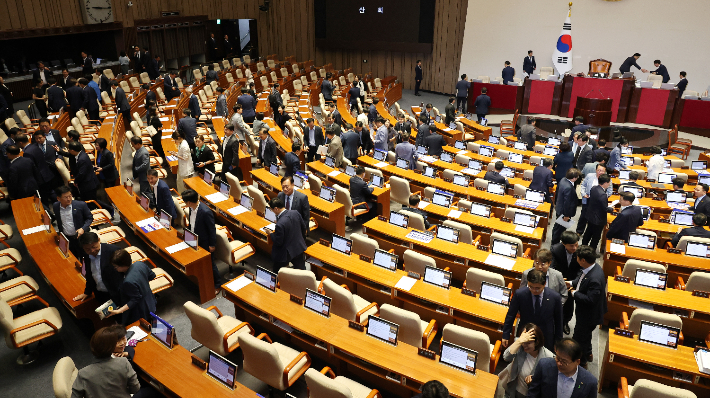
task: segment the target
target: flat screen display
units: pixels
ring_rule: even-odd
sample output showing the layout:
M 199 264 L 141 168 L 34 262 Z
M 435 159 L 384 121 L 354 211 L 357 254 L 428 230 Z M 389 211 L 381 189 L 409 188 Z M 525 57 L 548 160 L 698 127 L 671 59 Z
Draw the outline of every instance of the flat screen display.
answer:
M 470 374 L 475 374 L 477 358 L 477 352 L 454 344 L 443 340 L 441 340 L 441 349 L 440 362 Z
M 434 193 L 432 200 L 432 203 L 437 205 L 442 206 L 447 208 L 451 206 L 452 199 L 453 197 L 452 196 L 438 193 Z
M 398 325 L 370 314 L 368 317 L 367 334 L 380 340 L 396 346 L 397 345 L 398 329 Z
M 145 194 L 141 194 L 140 199 L 140 206 L 145 210 L 143 211 L 147 211 L 149 210 L 150 202 L 150 198 Z
M 699 174 L 698 177 L 698 183 L 703 184 L 710 184 L 710 174 Z
M 539 203 L 543 203 L 545 199 L 545 194 L 544 192 L 528 189 L 526 192 L 525 196 L 525 200 L 531 201 Z
M 409 220 L 409 216 L 399 212 L 391 212 L 390 215 L 389 219 L 389 223 L 403 228 L 407 228 L 408 226 Z
M 491 157 L 493 156 L 494 148 L 492 147 L 484 146 L 480 146 L 479 149 L 479 155 L 482 156 L 487 157 Z
M 507 178 L 511 178 L 515 177 L 515 173 L 514 169 L 508 167 L 504 167 L 501 171 L 500 174 L 505 177 Z
M 373 261 L 373 264 L 391 271 L 396 271 L 397 268 L 398 256 L 396 255 L 380 249 L 376 249 Z
M 694 170 L 706 170 L 707 168 L 707 162 L 704 160 L 700 161 L 692 161 L 691 164 L 691 169 Z
M 331 247 L 335 250 L 345 254 L 350 255 L 352 247 L 352 241 L 350 240 L 335 234 L 332 234 L 332 242 Z
M 507 306 L 510 304 L 511 296 L 511 289 L 484 281 L 482 281 L 481 285 L 481 289 L 480 298 L 484 300 L 503 305 Z
M 471 214 L 487 218 L 490 218 L 491 208 L 489 205 L 487 205 L 476 203 L 472 203 L 471 208 Z
M 196 250 L 197 250 L 198 246 L 198 236 L 194 232 L 189 229 L 185 228 L 184 231 L 184 242 L 190 247 Z
M 205 172 L 203 176 L 204 182 L 211 186 L 214 178 L 214 173 L 208 170 L 205 170 Z
M 245 193 L 242 193 L 240 200 L 240 205 L 251 211 L 253 207 L 253 198 L 252 198 Z
M 543 154 L 549 156 L 556 156 L 559 151 L 557 147 L 549 146 L 545 146 L 544 151 L 543 149 Z
M 469 177 L 467 176 L 457 174 L 453 176 L 453 180 L 452 183 L 459 186 L 468 187 L 469 183 Z
M 643 195 L 643 188 L 641 187 L 623 186 L 619 188 L 621 192 L 632 192 L 635 196 L 637 198 L 641 198 Z
M 514 149 L 525 151 L 527 150 L 527 147 L 525 143 L 519 142 L 515 142 L 514 145 Z M 520 156 L 521 161 L 516 163 L 522 163 L 522 155 L 520 155 Z M 509 158 L 508 160 L 512 161 L 514 161 Z M 520 154 L 515 154 L 518 155 Z
M 331 299 L 324 295 L 318 293 L 310 289 L 307 289 L 305 297 L 304 306 L 309 309 L 325 317 L 330 317 Z
M 633 152 L 633 147 L 630 145 L 626 147 L 621 146 L 621 153 L 624 155 L 631 155 Z
M 491 135 L 488 139 L 488 142 L 492 144 L 499 144 L 500 142 L 500 141 L 499 137 Z
M 462 150 L 466 150 L 466 146 L 465 142 L 460 140 L 456 140 L 454 146 L 457 149 Z
M 518 245 L 510 242 L 501 240 L 493 239 L 492 246 L 492 252 L 496 254 L 501 255 L 512 258 L 517 258 Z
M 351 165 L 347 165 L 345 171 L 346 174 L 351 177 L 355 175 L 355 168 Z
M 459 237 L 459 229 L 449 227 L 441 225 L 437 227 L 437 238 L 451 242 L 458 243 Z
M 68 239 L 64 234 L 63 232 L 62 232 L 58 234 L 58 246 L 60 250 L 65 257 L 69 257 L 69 244 Z
M 481 171 L 482 169 L 482 163 L 478 161 L 473 159 L 469 161 L 468 168 L 475 170 Z
M 328 186 L 322 185 L 321 188 L 319 196 L 320 198 L 330 202 L 332 203 L 335 199 L 335 193 L 336 193 L 335 189 L 327 187 Z
M 265 210 L 264 216 L 266 220 L 270 221 L 272 223 L 276 223 L 277 218 L 275 213 L 270 207 L 266 207 Z
M 686 247 L 686 255 L 698 257 L 706 258 L 710 257 L 710 245 L 704 243 L 688 241 Z
M 654 344 L 665 346 L 670 348 L 677 349 L 680 332 L 678 328 L 663 325 L 646 321 L 641 321 L 639 336 L 639 341 L 642 341 Z
M 678 211 L 672 211 L 670 218 L 671 223 L 676 225 L 693 226 L 692 220 L 694 213 Z
M 167 229 L 170 229 L 171 225 L 172 216 L 164 210 L 163 211 L 161 208 L 159 221 L 162 226 Z
M 396 165 L 398 167 L 404 169 L 409 169 L 409 161 L 402 158 L 397 158 Z
M 630 179 L 629 175 L 631 171 L 632 170 L 625 169 L 621 169 L 623 170 L 619 170 L 619 179 L 624 180 L 628 180 Z
M 532 228 L 536 227 L 537 220 L 535 215 L 524 213 L 518 212 L 514 212 L 513 224 Z
M 495 183 L 491 182 L 489 182 L 487 188 L 487 192 L 490 193 L 500 195 L 505 195 L 505 186 L 502 184 Z
M 230 186 L 229 184 L 223 181 L 221 181 L 220 184 L 220 190 L 219 188 L 220 193 L 221 193 L 228 198 L 229 198 Z
M 656 241 L 656 237 L 654 236 L 642 234 L 634 233 L 630 233 L 629 238 L 628 245 L 634 247 L 645 249 L 654 249 Z
M 208 363 L 207 374 L 216 380 L 230 388 L 234 389 L 236 381 L 237 366 L 223 357 L 211 350 L 210 349 Z
M 255 282 L 259 285 L 273 292 L 277 291 L 276 290 L 277 282 L 277 274 L 274 273 L 260 266 L 257 266 Z
M 514 153 L 510 153 L 508 159 L 509 162 L 517 163 L 519 164 L 523 163 L 523 156 L 522 154 Z M 522 144 L 524 151 L 525 146 L 526 145 Z
M 453 159 L 453 155 L 447 152 L 442 152 L 440 156 L 440 160 L 444 162 L 451 163 L 452 163 Z
M 661 184 L 672 184 L 672 180 L 676 178 L 677 174 L 661 173 L 658 175 L 658 179 L 657 182 Z
M 383 177 L 380 176 L 376 174 L 371 174 L 371 184 L 380 188 L 382 188 L 384 184 Z
M 304 185 L 304 181 L 307 181 L 307 177 L 301 175 L 297 173 L 298 174 L 294 174 L 293 177 L 294 184 L 297 188 L 302 189 Z M 347 167 L 351 167 L 353 166 L 349 166 Z
M 428 147 L 422 145 L 418 145 L 416 149 L 416 153 L 419 155 L 426 155 L 428 152 Z
M 269 171 L 272 175 L 277 176 L 279 175 L 278 170 L 278 166 L 275 164 L 270 164 L 269 167 Z
M 152 319 L 151 330 L 151 334 L 159 341 L 166 346 L 171 349 L 173 345 L 173 336 L 174 330 L 173 326 L 155 314 L 150 312 Z
M 334 168 L 335 166 L 335 162 L 334 158 L 330 156 L 326 156 L 325 161 L 325 165 L 329 167 Z
M 428 283 L 441 287 L 448 289 L 450 288 L 450 285 L 452 273 L 451 272 L 429 266 L 426 266 L 423 280 Z
M 687 198 L 686 192 L 682 191 L 667 191 L 666 194 L 665 198 L 666 202 L 677 203 L 685 203 Z
M 552 146 L 559 146 L 560 144 L 560 140 L 557 138 L 552 137 L 548 139 L 547 143 Z
M 638 268 L 635 274 L 634 284 L 636 285 L 648 287 L 661 290 L 665 290 L 667 281 L 667 274 Z
M 423 176 L 432 178 L 436 178 L 436 175 L 437 173 L 435 168 L 429 166 L 425 166 L 423 173 Z
M 375 159 L 379 161 L 386 161 L 387 153 L 387 152 L 381 150 L 375 149 L 374 152 L 374 159 Z

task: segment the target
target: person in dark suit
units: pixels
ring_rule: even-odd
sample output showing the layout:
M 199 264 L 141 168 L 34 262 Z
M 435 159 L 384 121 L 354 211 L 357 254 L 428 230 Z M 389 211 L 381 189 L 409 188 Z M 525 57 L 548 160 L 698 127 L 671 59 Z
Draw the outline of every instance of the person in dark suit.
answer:
M 534 55 L 533 57 L 533 52 L 534 51 L 530 50 L 528 52 L 528 56 L 524 58 L 523 69 L 524 71 L 528 76 L 533 74 L 536 69 L 536 63 Z
M 521 142 L 525 143 L 528 150 L 532 151 L 535 145 L 536 139 L 536 129 L 535 125 L 536 121 L 533 117 L 528 117 L 527 124 L 523 125 L 520 129 L 518 133 L 518 138 Z
M 82 200 L 86 201 L 91 200 L 97 200 L 96 191 L 99 186 L 99 180 L 95 173 L 93 164 L 79 142 L 70 142 L 67 146 L 68 151 L 72 156 L 76 157 L 76 168 L 74 171 L 74 184 L 78 187 Z M 107 206 L 110 207 L 109 211 L 112 212 L 112 206 Z
M 48 104 L 49 110 L 52 112 L 58 112 L 66 106 L 67 104 L 65 97 L 65 93 L 63 89 L 57 85 L 53 78 L 51 78 L 52 83 L 47 90 Z
M 88 206 L 85 202 L 74 200 L 69 187 L 65 185 L 61 185 L 55 190 L 58 201 L 53 204 L 53 209 L 57 224 L 57 233 L 64 233 L 69 242 L 69 248 L 77 258 L 82 258 L 84 253 L 77 239 L 89 231 L 93 218 Z
M 107 140 L 104 138 L 98 138 L 95 143 L 97 149 L 96 160 L 98 176 L 100 181 L 103 182 L 104 188 L 112 187 L 115 186 L 118 175 L 115 163 L 115 157 L 113 153 L 107 149 Z
M 577 261 L 583 270 L 570 285 L 570 293 L 576 305 L 575 311 L 576 322 L 573 339 L 579 343 L 583 351 L 580 365 L 585 366 L 587 362 L 593 361 L 592 350 L 592 333 L 596 327 L 602 323 L 604 315 L 607 311 L 606 286 L 607 279 L 601 266 L 595 263 L 600 256 L 592 247 L 582 245 L 577 252 Z
M 99 77 L 100 85 L 100 91 L 103 92 L 107 92 L 110 97 L 111 91 L 111 82 L 109 78 L 103 72 L 106 68 L 100 70 L 100 79 Z
M 246 88 L 243 87 L 241 90 L 241 95 L 237 99 L 237 104 L 242 105 L 242 117 L 245 123 L 253 124 L 256 115 L 255 110 L 257 101 L 248 93 Z
M 578 170 L 582 170 L 586 164 L 594 161 L 594 155 L 592 146 L 589 143 L 589 138 L 586 134 L 582 133 L 577 137 L 575 139 L 575 145 L 573 145 L 572 150 L 574 154 L 574 165 Z
M 56 168 L 55 161 L 57 158 L 57 152 L 52 146 L 47 143 L 44 130 L 40 129 L 35 131 L 33 134 L 34 143 L 26 146 L 24 149 L 24 155 L 33 161 L 42 178 L 40 185 L 40 192 L 43 198 L 47 198 L 53 201 L 53 194 L 52 190 L 57 186 L 62 184 L 62 180 Z
M 274 122 L 280 127 L 281 131 L 285 131 L 287 122 L 292 119 L 290 115 L 286 111 L 285 105 L 278 105 L 276 113 L 274 115 Z
M 456 120 L 455 118 L 456 114 L 456 108 L 454 104 L 455 98 L 456 97 L 450 97 L 449 99 L 449 103 L 446 105 L 445 110 L 445 116 L 444 123 L 448 126 Z
M 565 222 L 569 222 L 576 215 L 577 205 L 577 198 L 574 185 L 580 175 L 580 171 L 576 168 L 572 168 L 567 171 L 566 177 L 558 183 L 555 206 L 556 212 L 556 218 L 562 218 Z M 556 221 L 553 228 L 551 240 L 551 245 L 559 243 L 561 234 L 567 229 Z
M 160 214 L 161 210 L 165 211 L 172 217 L 171 220 L 175 223 L 177 221 L 177 214 L 170 189 L 166 182 L 160 179 L 157 170 L 151 168 L 147 173 L 147 177 L 150 188 L 150 207 L 154 209 L 156 214 Z
M 553 256 L 552 267 L 561 272 L 565 280 L 573 280 L 581 270 L 576 257 L 576 252 L 579 246 L 579 235 L 570 229 L 562 233 L 560 242 L 551 246 L 550 250 Z M 565 334 L 569 334 L 570 330 L 568 324 L 573 315 L 574 309 L 573 300 L 567 300 L 563 306 L 563 314 L 564 330 Z
M 577 341 L 566 337 L 555 344 L 555 358 L 542 358 L 538 362 L 528 389 L 527 398 L 597 398 L 597 379 L 580 364 L 583 354 L 583 349 Z
M 7 105 L 5 112 L 5 117 L 9 117 L 11 115 L 15 112 L 13 104 L 14 104 L 14 98 L 11 90 L 4 83 L 4 78 L 0 75 L 0 96 L 2 96 L 5 101 Z M 0 113 L 0 122 L 2 122 L 2 116 Z M 3 128 L 5 127 L 3 122 Z
M 416 153 L 416 148 L 409 140 L 409 132 L 402 132 L 402 142 L 396 145 L 395 149 L 395 153 L 397 157 L 407 160 L 409 164 L 410 169 L 412 170 L 416 169 L 416 161 L 418 157 Z
M 82 90 L 83 94 L 83 102 L 81 108 L 85 109 L 87 112 L 90 120 L 99 120 L 99 112 L 100 108 L 99 107 L 98 98 L 94 89 L 88 86 L 88 80 L 84 78 L 79 79 L 79 84 Z
M 620 66 L 619 70 L 622 74 L 630 71 L 631 67 L 631 66 L 635 66 L 636 68 L 640 70 L 644 73 L 648 73 L 648 70 L 642 68 L 637 64 L 637 60 L 640 58 L 641 54 L 636 52 L 633 56 L 626 58 L 624 62 Z
M 687 228 L 679 227 L 677 232 L 672 239 L 671 244 L 672 242 L 673 247 L 676 247 L 681 238 L 685 236 L 691 237 L 710 238 L 710 231 L 706 230 L 703 226 L 707 224 L 707 216 L 702 213 L 695 213 L 692 218 L 693 226 Z
M 488 114 L 491 104 L 491 100 L 487 93 L 487 88 L 483 87 L 481 91 L 481 95 L 477 97 L 474 103 L 474 107 L 476 108 L 477 119 L 479 124 L 484 117 Z
M 228 172 L 234 175 L 239 168 L 239 157 L 240 143 L 234 131 L 234 126 L 230 124 L 225 126 L 224 137 L 219 147 L 219 151 L 223 160 L 223 167 L 222 171 L 224 175 Z
M 679 75 L 680 80 L 679 81 L 676 85 L 676 87 L 679 91 L 678 98 L 682 98 L 684 92 L 687 86 L 688 82 L 686 78 L 687 75 L 685 71 L 681 71 Z
M 326 103 L 332 102 L 333 100 L 332 95 L 334 88 L 334 87 L 331 81 L 332 75 L 329 71 L 323 80 L 321 84 L 321 92 Z
M 153 81 L 157 79 L 160 75 L 160 68 L 159 64 L 160 58 L 159 56 L 155 56 L 154 58 L 151 58 L 147 61 L 149 61 L 149 65 L 147 67 L 147 72 L 151 81 Z
M 183 109 L 183 115 L 185 116 L 179 119 L 177 127 L 177 131 L 185 134 L 185 139 L 190 147 L 190 149 L 195 149 L 195 138 L 197 135 L 197 119 L 191 116 L 193 115 L 191 110 L 186 108 L 187 109 Z
M 186 206 L 188 228 L 198 236 L 198 246 L 206 250 L 210 253 L 212 264 L 214 286 L 217 294 L 221 287 L 221 277 L 217 266 L 215 262 L 214 253 L 216 246 L 216 228 L 214 214 L 205 204 L 199 202 L 199 196 L 194 190 L 188 189 L 180 193 Z
M 349 89 L 348 94 L 349 98 L 349 102 L 351 109 L 357 109 L 357 100 L 360 96 L 360 89 L 357 85 L 353 85 L 353 87 Z
M 607 156 L 605 157 L 607 166 L 609 165 L 610 152 L 606 147 L 606 140 L 604 139 L 599 139 L 597 148 L 595 149 L 594 150 L 594 155 L 596 159 L 599 159 L 598 155 L 603 154 Z
M 288 176 L 292 176 L 300 171 L 300 164 L 301 144 L 295 141 L 292 145 L 292 151 L 285 154 L 284 161 L 285 168 L 285 172 L 284 177 Z
M 409 134 L 411 134 L 412 128 L 411 122 L 408 121 L 404 114 L 400 114 L 398 117 L 398 122 L 394 125 L 394 130 L 400 133 L 404 133 L 405 132 Z M 397 142 L 404 142 L 401 140 Z
M 151 91 L 150 89 L 150 85 L 148 84 L 142 84 L 141 88 L 146 91 L 145 100 L 145 102 L 144 102 L 146 106 L 151 106 L 152 103 L 153 105 L 157 103 L 157 96 L 155 91 Z
M 111 244 L 105 244 L 101 243 L 98 235 L 94 232 L 85 232 L 78 241 L 86 255 L 81 260 L 85 273 L 86 285 L 84 291 L 80 294 L 73 298 L 73 301 L 83 301 L 88 298 L 93 294 L 99 304 L 102 304 L 109 300 L 113 300 L 118 305 L 120 305 L 120 285 L 124 278 L 123 275 L 115 270 L 110 261 L 114 252 L 121 248 Z
M 337 108 L 335 102 L 334 102 L 329 105 L 330 118 L 331 117 L 332 117 L 333 123 L 337 124 L 338 128 L 342 127 L 343 122 L 342 120 L 342 116 Z M 341 132 L 339 129 L 337 135 L 340 136 Z
M 424 220 L 424 225 L 427 230 L 432 226 L 428 220 L 428 213 L 424 210 L 419 208 L 418 205 L 421 200 L 420 196 L 416 194 L 411 194 L 408 200 L 409 206 L 408 208 L 402 208 L 409 212 L 415 213 L 421 215 Z
M 355 175 L 350 178 L 349 185 L 350 194 L 353 205 L 359 205 L 355 209 L 363 209 L 365 204 L 369 210 L 367 217 L 370 218 L 375 216 L 377 211 L 377 204 L 375 199 L 371 193 L 375 190 L 364 180 L 365 174 L 365 169 L 361 166 L 357 166 L 355 169 Z M 362 206 L 357 204 L 364 203 Z
M 506 85 L 510 82 L 513 81 L 515 74 L 515 69 L 510 66 L 510 62 L 509 61 L 505 61 L 505 65 L 503 71 L 502 69 L 502 74 L 503 84 Z
M 636 198 L 632 192 L 622 192 L 620 196 L 619 204 L 622 206 L 617 216 L 610 224 L 607 232 L 606 239 L 621 239 L 628 242 L 630 232 L 634 232 L 636 229 L 644 224 L 643 216 L 640 207 L 633 205 L 633 203 Z
M 217 60 L 217 47 L 216 40 L 214 36 L 214 33 L 211 33 L 208 42 L 210 56 L 210 60 Z
M 209 64 L 208 66 L 208 70 L 205 77 L 206 79 L 206 84 L 210 84 L 213 81 L 218 81 L 219 79 L 219 74 L 214 70 L 214 66 L 213 64 Z
M 268 169 L 271 164 L 277 164 L 277 150 L 275 141 L 269 135 L 269 131 L 267 127 L 262 127 L 261 131 L 258 132 L 260 140 L 259 145 L 257 157 L 257 165 L 260 165 Z
M 467 109 L 467 99 L 470 87 L 471 87 L 471 80 L 466 80 L 467 74 L 461 74 L 461 80 L 457 82 L 456 87 L 456 109 L 460 111 L 465 114 Z
M 215 174 L 215 159 L 214 154 L 211 148 L 205 144 L 204 139 L 201 135 L 195 136 L 195 150 L 191 153 L 195 171 L 199 174 L 204 174 L 206 169 L 207 170 Z
M 507 190 L 513 186 L 508 182 L 507 178 L 499 174 L 504 169 L 504 163 L 501 161 L 497 161 L 494 166 L 495 171 L 487 171 L 484 177 L 484 180 L 504 185 Z
M 192 89 L 188 87 L 186 90 L 187 94 L 190 98 L 189 99 L 188 108 L 191 112 L 192 117 L 194 117 L 197 121 L 201 115 L 201 110 L 199 105 L 199 101 L 197 97 L 192 91 Z
M 156 301 L 149 284 L 150 280 L 154 279 L 156 275 L 146 263 L 139 261 L 133 263 L 130 254 L 124 249 L 119 249 L 112 254 L 111 261 L 112 265 L 115 270 L 120 273 L 125 273 L 125 277 L 119 288 L 120 292 L 122 306 L 117 309 L 109 311 L 109 317 L 122 314 L 121 323 L 124 327 L 141 319 L 151 319 L 150 313 L 156 313 Z
M 353 165 L 357 164 L 358 152 L 358 148 L 360 145 L 360 138 L 357 132 L 354 131 L 352 125 L 346 122 L 344 127 L 346 131 L 341 135 L 341 142 L 343 149 L 344 157 L 348 159 L 351 163 Z
M 232 45 L 229 40 L 228 35 L 225 35 L 224 38 L 224 53 L 226 58 L 229 55 L 233 54 L 234 50 Z
M 82 62 L 82 75 L 91 74 L 93 71 L 93 60 L 88 56 L 86 52 L 81 52 Z
M 143 72 L 148 72 L 151 66 L 153 59 L 153 58 L 147 47 L 146 46 L 145 50 L 141 56 L 141 59 L 143 63 Z
M 527 286 L 523 286 L 515 292 L 511 300 L 504 322 L 502 341 L 504 347 L 508 346 L 514 323 L 518 314 L 520 314 L 519 325 L 525 325 L 529 323 L 535 323 L 543 332 L 546 348 L 553 350 L 555 342 L 563 338 L 562 324 L 563 318 L 561 297 L 553 288 L 545 287 L 546 281 L 545 274 L 534 268 L 527 274 Z
M 175 70 L 171 70 L 168 75 L 166 75 L 163 81 L 164 86 L 163 87 L 164 94 L 166 98 L 166 102 L 169 102 L 172 98 L 180 96 L 180 91 L 175 80 L 177 74 Z
M 591 188 L 590 194 L 586 204 L 587 208 L 586 215 L 587 224 L 582 241 L 582 245 L 588 245 L 596 250 L 598 244 L 607 221 L 607 209 L 608 201 L 607 190 L 612 182 L 608 174 L 603 174 L 598 177 L 598 185 Z
M 667 84 L 670 79 L 670 77 L 667 69 L 664 64 L 663 66 L 660 60 L 655 60 L 654 63 L 655 68 L 656 66 L 656 70 L 650 72 L 650 73 L 655 75 L 659 75 L 663 77 L 662 82 Z
M 414 95 L 416 96 L 420 96 L 419 92 L 422 79 L 423 79 L 422 67 L 421 60 L 417 60 L 415 68 L 415 90 Z
M 42 81 L 42 89 L 46 89 L 49 84 L 52 84 L 48 81 L 53 75 L 52 71 L 42 61 L 38 61 L 37 65 L 37 69 L 33 70 L 33 81 L 37 82 L 38 81 Z
M 132 173 L 133 179 L 138 181 L 140 186 L 140 192 L 149 192 L 149 186 L 147 178 L 147 172 L 150 168 L 150 158 L 147 149 L 143 146 L 141 137 L 133 136 L 130 141 L 132 146 L 135 150 L 132 166 Z
M 319 146 L 324 144 L 325 140 L 321 127 L 315 125 L 315 122 L 313 118 L 309 118 L 305 121 L 307 122 L 307 127 L 303 133 L 305 142 L 305 149 L 307 156 L 307 162 L 309 163 L 314 160 L 320 160 L 320 155 L 316 154 L 317 150 Z
M 21 131 L 19 128 L 15 127 L 10 129 L 7 134 L 8 138 L 0 146 L 0 154 L 2 155 L 0 158 L 0 175 L 3 179 L 7 180 L 7 173 L 9 169 L 10 162 L 7 156 L 7 149 L 9 146 L 16 145 L 15 138 Z
M 443 383 L 437 380 L 432 380 L 427 382 L 423 385 L 421 389 L 422 393 L 414 396 L 413 398 L 449 398 L 449 392 Z
M 144 72 L 145 66 L 145 62 L 143 61 L 144 55 L 145 54 L 141 51 L 139 46 L 135 46 L 134 49 L 133 62 L 134 60 L 134 73 L 139 74 L 143 72 Z
M 127 132 L 130 128 L 131 116 L 131 110 L 130 105 L 126 97 L 124 90 L 119 86 L 118 82 L 114 80 L 112 83 L 112 85 L 115 89 L 114 103 L 116 104 L 116 113 L 122 115 L 124 120 L 124 127 Z
M 84 93 L 81 87 L 77 85 L 72 81 L 70 81 L 69 86 L 66 90 L 66 97 L 69 105 L 69 109 L 70 117 L 75 117 L 76 112 L 82 108 L 84 104 Z
M 433 118 L 433 106 L 431 103 L 427 103 L 424 109 L 421 109 L 421 111 L 418 117 L 423 118 L 426 124 L 429 124 L 430 122 Z M 374 113 L 375 117 L 377 113 L 375 108 Z
M 437 129 L 435 125 L 429 125 L 430 131 L 430 135 L 423 140 L 423 145 L 428 147 L 428 155 L 436 156 L 438 157 L 442 155 L 443 149 L 447 144 L 443 136 L 437 132 Z
M 296 190 L 292 176 L 283 176 L 281 180 L 282 191 L 278 193 L 277 197 L 284 203 L 284 208 L 287 210 L 295 210 L 300 214 L 306 226 L 308 227 L 310 220 L 310 208 L 308 196 Z
M 424 145 L 424 140 L 429 136 L 430 132 L 430 126 L 427 121 L 426 117 L 419 116 L 417 119 L 418 124 L 417 129 L 417 134 L 415 142 L 416 146 Z
M 274 114 L 275 114 L 280 106 L 283 105 L 283 100 L 282 95 L 279 91 L 279 84 L 275 82 L 273 88 L 267 99 Z
M 21 149 L 16 145 L 12 145 L 6 148 L 6 153 L 9 160 L 9 168 L 7 172 L 7 187 L 9 196 L 13 199 L 20 199 L 33 196 L 42 182 L 42 178 L 32 160 L 21 156 Z
M 378 113 L 376 107 L 379 102 L 379 99 L 380 98 L 376 97 L 372 99 L 372 102 L 367 109 L 368 115 L 367 114 L 368 120 L 369 126 L 373 126 L 375 122 L 378 117 Z M 431 111 L 431 105 L 430 103 L 428 109 L 430 113 Z M 427 124 L 428 122 L 428 115 L 427 117 Z M 429 114 L 428 112 L 427 115 Z
M 274 232 L 270 234 L 273 244 L 271 253 L 271 257 L 274 263 L 274 271 L 276 272 L 283 267 L 287 267 L 289 263 L 293 264 L 293 268 L 305 270 L 305 264 L 304 253 L 307 247 L 305 242 L 305 238 L 308 228 L 301 215 L 297 210 L 287 210 L 282 200 L 277 197 L 270 200 L 268 204 L 276 215 L 277 219 Z
M 542 165 L 534 167 L 533 176 L 528 189 L 545 192 L 546 201 L 550 202 L 551 200 L 550 188 L 554 187 L 553 178 L 553 173 L 552 168 L 553 164 L 553 160 L 549 158 L 542 158 Z

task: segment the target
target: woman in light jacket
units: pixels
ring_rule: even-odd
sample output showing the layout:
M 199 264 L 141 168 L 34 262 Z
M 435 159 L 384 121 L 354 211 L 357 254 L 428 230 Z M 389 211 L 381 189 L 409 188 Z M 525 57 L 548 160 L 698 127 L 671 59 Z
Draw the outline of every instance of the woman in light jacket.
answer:
M 499 389 L 504 388 L 506 397 L 517 398 L 526 397 L 528 390 L 528 386 L 532 379 L 538 361 L 542 358 L 554 357 L 553 353 L 544 347 L 544 337 L 540 328 L 536 325 L 532 323 L 528 323 L 524 327 L 523 331 L 516 341 L 507 348 L 503 355 L 503 359 L 507 362 L 512 361 L 501 374 L 508 371 L 508 378 L 505 384 L 499 383 Z M 502 396 L 499 391 L 495 396 Z

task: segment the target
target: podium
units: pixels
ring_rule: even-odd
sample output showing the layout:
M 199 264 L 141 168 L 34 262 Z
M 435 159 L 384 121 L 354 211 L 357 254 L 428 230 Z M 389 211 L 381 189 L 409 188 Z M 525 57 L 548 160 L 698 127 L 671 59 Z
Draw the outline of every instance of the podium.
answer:
M 574 110 L 573 117 L 582 116 L 586 124 L 598 127 L 605 127 L 610 125 L 612 114 L 612 109 L 613 99 L 609 98 L 605 99 L 589 98 L 578 96 L 577 99 Z

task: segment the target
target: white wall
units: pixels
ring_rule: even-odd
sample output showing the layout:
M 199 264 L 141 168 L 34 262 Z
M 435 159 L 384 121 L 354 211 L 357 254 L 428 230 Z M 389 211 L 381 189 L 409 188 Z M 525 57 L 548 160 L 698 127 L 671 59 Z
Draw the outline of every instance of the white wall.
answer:
M 588 72 L 589 60 L 600 58 L 612 61 L 612 71 L 616 72 L 625 58 L 637 52 L 643 54 L 637 63 L 644 69 L 654 70 L 653 60 L 660 59 L 668 69 L 672 83 L 679 81 L 679 71 L 686 71 L 690 90 L 704 92 L 710 84 L 710 0 L 623 0 L 615 2 L 600 0 L 576 0 L 572 8 L 572 33 L 574 64 L 571 73 Z M 556 0 L 469 0 L 459 76 L 464 73 L 474 78 L 480 75 L 499 77 L 507 59 L 516 70 L 516 77 L 522 77 L 523 58 L 533 49 L 539 72 L 540 66 L 552 66 L 551 57 L 567 13 L 568 1 Z M 645 80 L 646 75 L 632 67 L 637 77 Z
M 243 50 L 246 45 L 250 40 L 250 36 L 249 19 L 238 19 L 238 23 L 240 38 L 240 51 Z

